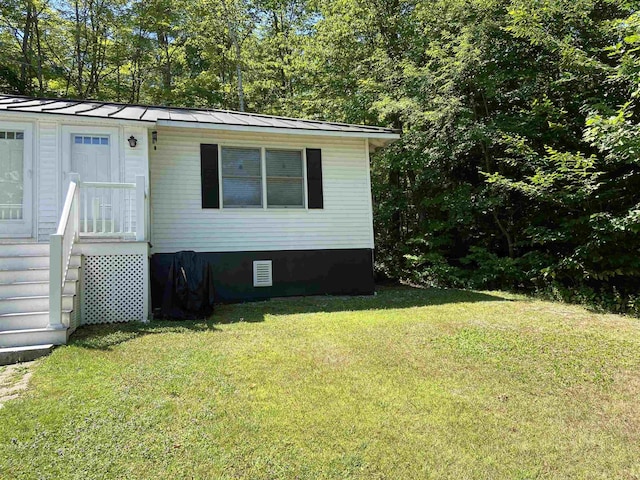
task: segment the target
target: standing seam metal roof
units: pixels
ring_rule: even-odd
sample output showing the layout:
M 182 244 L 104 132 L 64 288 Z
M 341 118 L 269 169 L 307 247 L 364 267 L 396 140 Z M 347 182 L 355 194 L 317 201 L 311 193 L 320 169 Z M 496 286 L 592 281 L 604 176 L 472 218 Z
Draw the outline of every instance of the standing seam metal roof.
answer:
M 69 115 L 84 117 L 126 120 L 154 123 L 164 121 L 218 125 L 222 125 L 309 130 L 321 132 L 354 133 L 378 135 L 397 134 L 394 130 L 388 128 L 282 117 L 224 110 L 153 106 L 84 100 L 45 98 L 37 98 L 0 94 L 0 111 L 12 111 L 48 114 Z

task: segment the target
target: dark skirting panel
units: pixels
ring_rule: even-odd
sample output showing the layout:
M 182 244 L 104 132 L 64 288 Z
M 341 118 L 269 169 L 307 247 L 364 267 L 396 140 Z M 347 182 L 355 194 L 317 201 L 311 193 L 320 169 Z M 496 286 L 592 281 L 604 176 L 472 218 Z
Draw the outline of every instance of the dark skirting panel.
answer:
M 216 302 L 237 302 L 285 296 L 296 296 L 330 294 L 335 295 L 368 295 L 374 293 L 373 265 L 373 251 L 368 249 L 250 252 L 196 253 L 212 266 Z M 152 305 L 154 309 L 160 305 L 174 254 L 153 254 L 150 261 Z M 253 287 L 253 260 L 272 260 L 273 270 L 273 287 Z

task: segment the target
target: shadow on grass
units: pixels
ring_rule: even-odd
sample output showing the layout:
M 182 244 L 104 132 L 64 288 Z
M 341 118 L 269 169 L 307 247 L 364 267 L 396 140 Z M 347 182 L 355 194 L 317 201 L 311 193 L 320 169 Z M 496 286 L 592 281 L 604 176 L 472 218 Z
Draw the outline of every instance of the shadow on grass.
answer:
M 164 320 L 154 320 L 149 323 L 136 322 L 95 325 L 85 325 L 81 327 L 72 335 L 68 344 L 88 349 L 109 350 L 118 345 L 148 335 L 157 334 L 195 332 L 216 331 L 213 319 L 203 320 L 176 321 Z
M 263 322 L 266 314 L 275 315 L 289 315 L 311 313 L 331 313 L 345 311 L 353 311 L 398 309 L 424 307 L 458 303 L 512 301 L 505 297 L 467 290 L 450 289 L 421 288 L 395 285 L 397 286 L 378 286 L 376 295 L 368 296 L 319 296 L 276 298 L 269 300 L 237 305 L 220 305 L 212 318 L 215 324 L 222 324 L 240 322 Z
M 243 322 L 263 322 L 266 315 L 291 315 L 311 313 L 328 313 L 354 311 L 399 309 L 434 306 L 454 303 L 503 302 L 512 300 L 500 296 L 467 290 L 449 289 L 418 288 L 406 286 L 378 286 L 376 296 L 319 296 L 276 298 L 271 300 L 234 304 L 218 305 L 212 317 L 208 319 L 188 321 L 154 320 L 149 323 L 128 323 L 85 326 L 78 329 L 71 338 L 70 344 L 84 348 L 108 350 L 120 344 L 150 334 L 219 331 L 215 325 Z

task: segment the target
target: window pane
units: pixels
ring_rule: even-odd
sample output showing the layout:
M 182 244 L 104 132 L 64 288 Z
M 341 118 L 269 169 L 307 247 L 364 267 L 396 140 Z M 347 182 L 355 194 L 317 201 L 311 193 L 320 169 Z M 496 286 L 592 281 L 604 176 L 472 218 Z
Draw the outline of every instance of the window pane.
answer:
M 300 151 L 282 150 L 266 150 L 266 157 L 267 183 L 267 205 L 275 207 L 304 207 L 303 168 L 302 155 Z
M 222 173 L 223 177 L 228 176 L 250 176 L 257 177 L 261 176 L 261 157 L 259 149 L 245 148 L 238 148 L 222 147 Z
M 302 207 L 304 206 L 303 199 L 303 192 L 304 192 L 302 179 L 268 178 L 267 181 L 267 205 L 277 207 L 277 206 Z
M 91 144 L 91 137 L 84 137 L 83 142 L 85 144 Z
M 261 149 L 247 148 L 223 147 L 221 151 L 222 155 L 222 172 L 223 206 L 228 207 L 262 207 Z
M 16 132 L 16 136 L 15 138 L 19 140 L 23 140 L 24 138 L 24 132 Z
M 0 220 L 4 221 L 17 220 L 21 220 L 23 216 L 24 156 L 24 141 L 23 137 L 18 137 L 15 132 L 1 132 L 5 134 L 0 136 Z
M 262 207 L 262 183 L 260 178 L 223 178 L 223 205 L 226 207 L 240 207 L 244 206 L 255 207 Z
M 98 137 L 93 137 L 92 140 L 92 144 L 97 145 L 100 143 L 100 138 Z
M 300 151 L 274 150 L 266 150 L 266 162 L 267 176 L 270 177 L 274 176 L 281 177 L 295 177 L 300 178 L 303 176 L 302 169 L 302 157 Z
M 74 143 L 77 144 L 82 144 L 82 137 L 80 136 L 75 136 L 74 139 Z
M 110 144 L 108 142 L 108 138 L 106 137 L 102 137 L 100 140 L 101 145 L 106 145 Z

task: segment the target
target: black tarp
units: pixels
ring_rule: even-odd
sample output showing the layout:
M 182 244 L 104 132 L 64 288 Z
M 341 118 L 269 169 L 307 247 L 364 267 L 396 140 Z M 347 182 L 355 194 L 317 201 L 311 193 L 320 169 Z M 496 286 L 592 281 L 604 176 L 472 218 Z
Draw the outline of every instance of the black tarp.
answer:
M 175 254 L 169 270 L 167 281 L 164 290 L 160 314 L 161 318 L 183 320 L 207 318 L 213 313 L 214 299 L 214 292 L 213 273 L 210 264 L 201 256 L 192 251 L 183 251 Z

